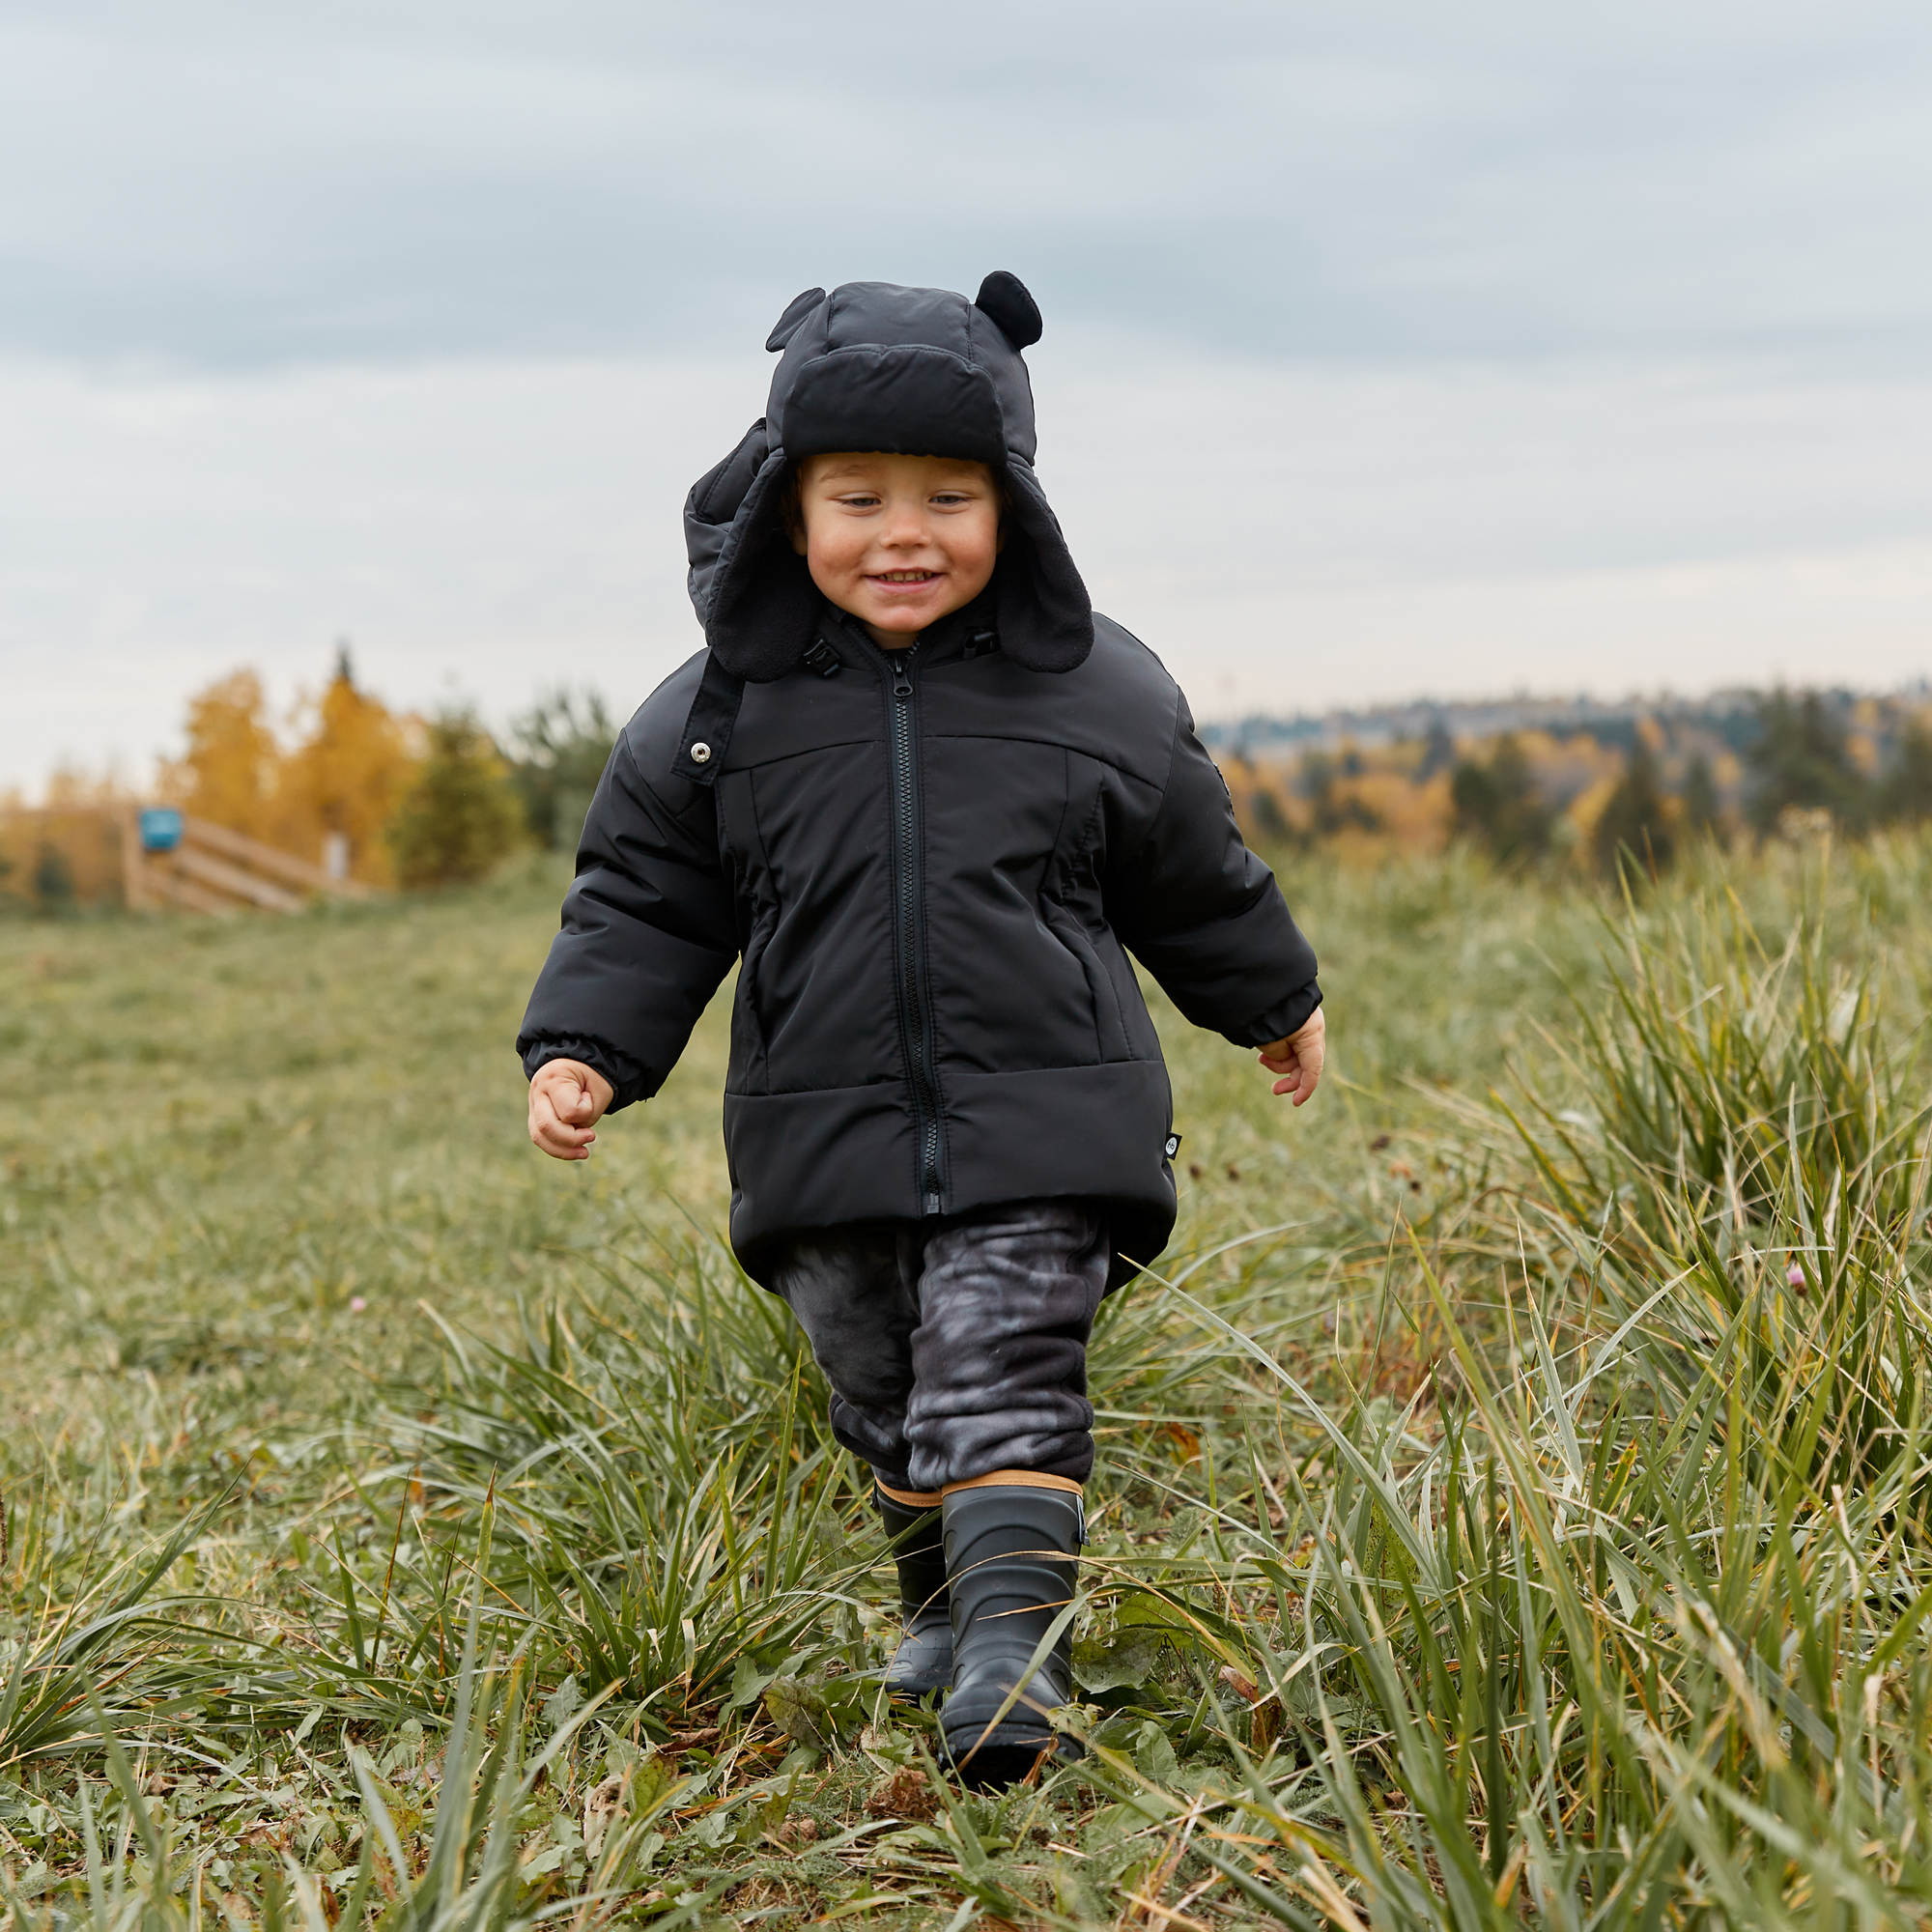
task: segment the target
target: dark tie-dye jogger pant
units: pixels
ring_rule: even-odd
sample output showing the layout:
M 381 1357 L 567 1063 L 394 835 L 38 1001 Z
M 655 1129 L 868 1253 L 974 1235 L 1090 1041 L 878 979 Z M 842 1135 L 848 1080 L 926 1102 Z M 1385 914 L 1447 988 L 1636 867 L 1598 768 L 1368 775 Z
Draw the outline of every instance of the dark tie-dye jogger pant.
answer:
M 1089 1203 L 1052 1200 L 1004 1204 L 935 1221 L 861 1223 L 801 1235 L 790 1242 L 772 1278 L 807 1334 L 833 1389 L 831 1419 L 837 1438 L 870 1463 L 881 1481 L 895 1490 L 929 1493 L 996 1470 L 1027 1470 L 1084 1481 L 1093 1466 L 1093 1410 L 1086 1392 L 1086 1344 L 1107 1279 L 1110 1252 L 1105 1212 Z

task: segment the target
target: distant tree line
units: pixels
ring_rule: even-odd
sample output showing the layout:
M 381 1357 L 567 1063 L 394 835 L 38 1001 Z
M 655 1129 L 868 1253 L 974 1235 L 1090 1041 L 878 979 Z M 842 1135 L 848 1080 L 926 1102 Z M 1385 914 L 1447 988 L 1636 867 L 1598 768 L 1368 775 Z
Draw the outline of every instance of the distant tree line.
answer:
M 1820 822 L 1856 836 L 1879 827 L 1932 820 L 1932 725 L 1921 716 L 1906 717 L 1882 763 L 1867 771 L 1856 754 L 1844 705 L 1820 693 L 1776 691 L 1756 701 L 1753 731 L 1742 741 L 1743 782 L 1738 826 L 1726 821 L 1709 760 L 1699 753 L 1688 759 L 1674 792 L 1664 786 L 1656 755 L 1640 730 L 1632 731 L 1625 769 L 1597 816 L 1588 839 L 1597 868 L 1611 876 L 1621 868 L 1661 873 L 1691 840 L 1728 837 L 1735 828 L 1759 838 Z M 1545 795 L 1516 735 L 1504 733 L 1482 757 L 1463 756 L 1451 768 L 1454 833 L 1512 866 L 1537 861 L 1554 845 L 1562 813 Z

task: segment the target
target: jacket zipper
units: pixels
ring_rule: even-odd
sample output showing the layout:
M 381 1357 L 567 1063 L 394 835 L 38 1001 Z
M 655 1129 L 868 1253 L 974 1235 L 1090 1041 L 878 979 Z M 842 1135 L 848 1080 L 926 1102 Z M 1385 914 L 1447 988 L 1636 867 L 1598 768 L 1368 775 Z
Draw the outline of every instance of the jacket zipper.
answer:
M 905 1041 L 919 1156 L 919 1187 L 924 1215 L 942 1211 L 941 1133 L 931 1034 L 924 991 L 923 946 L 921 918 L 920 820 L 914 712 L 916 696 L 910 668 L 918 644 L 885 655 L 891 678 L 891 747 L 894 828 L 892 891 L 899 937 L 900 964 L 898 997 Z

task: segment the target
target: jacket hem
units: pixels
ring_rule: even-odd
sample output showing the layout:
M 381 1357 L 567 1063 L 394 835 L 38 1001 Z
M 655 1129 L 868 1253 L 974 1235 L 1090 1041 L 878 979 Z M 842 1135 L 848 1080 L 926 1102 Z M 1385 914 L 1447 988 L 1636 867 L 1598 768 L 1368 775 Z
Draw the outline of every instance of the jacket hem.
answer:
M 1117 1286 L 1161 1251 L 1176 1218 L 1176 1190 L 1165 1150 L 1173 1110 L 1166 1069 L 1156 1059 L 975 1074 L 944 1066 L 947 1184 L 939 1211 L 952 1215 L 1021 1197 L 1082 1199 L 1106 1205 L 1117 1256 L 1109 1286 Z M 725 1095 L 724 1132 L 734 1184 L 730 1225 L 732 1245 L 753 1280 L 765 1281 L 773 1243 L 782 1236 L 852 1222 L 923 1219 L 916 1146 L 903 1084 L 881 1081 L 860 1087 L 766 1095 Z M 1024 1150 L 1023 1182 L 1015 1160 Z

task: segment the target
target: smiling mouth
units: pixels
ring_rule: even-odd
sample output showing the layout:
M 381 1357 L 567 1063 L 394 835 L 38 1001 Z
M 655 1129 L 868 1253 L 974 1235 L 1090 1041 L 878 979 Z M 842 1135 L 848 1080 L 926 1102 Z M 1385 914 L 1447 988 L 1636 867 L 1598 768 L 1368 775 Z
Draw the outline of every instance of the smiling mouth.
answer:
M 935 571 L 915 569 L 911 570 L 896 570 L 873 575 L 871 581 L 878 583 L 915 585 L 936 581 L 941 574 Z

